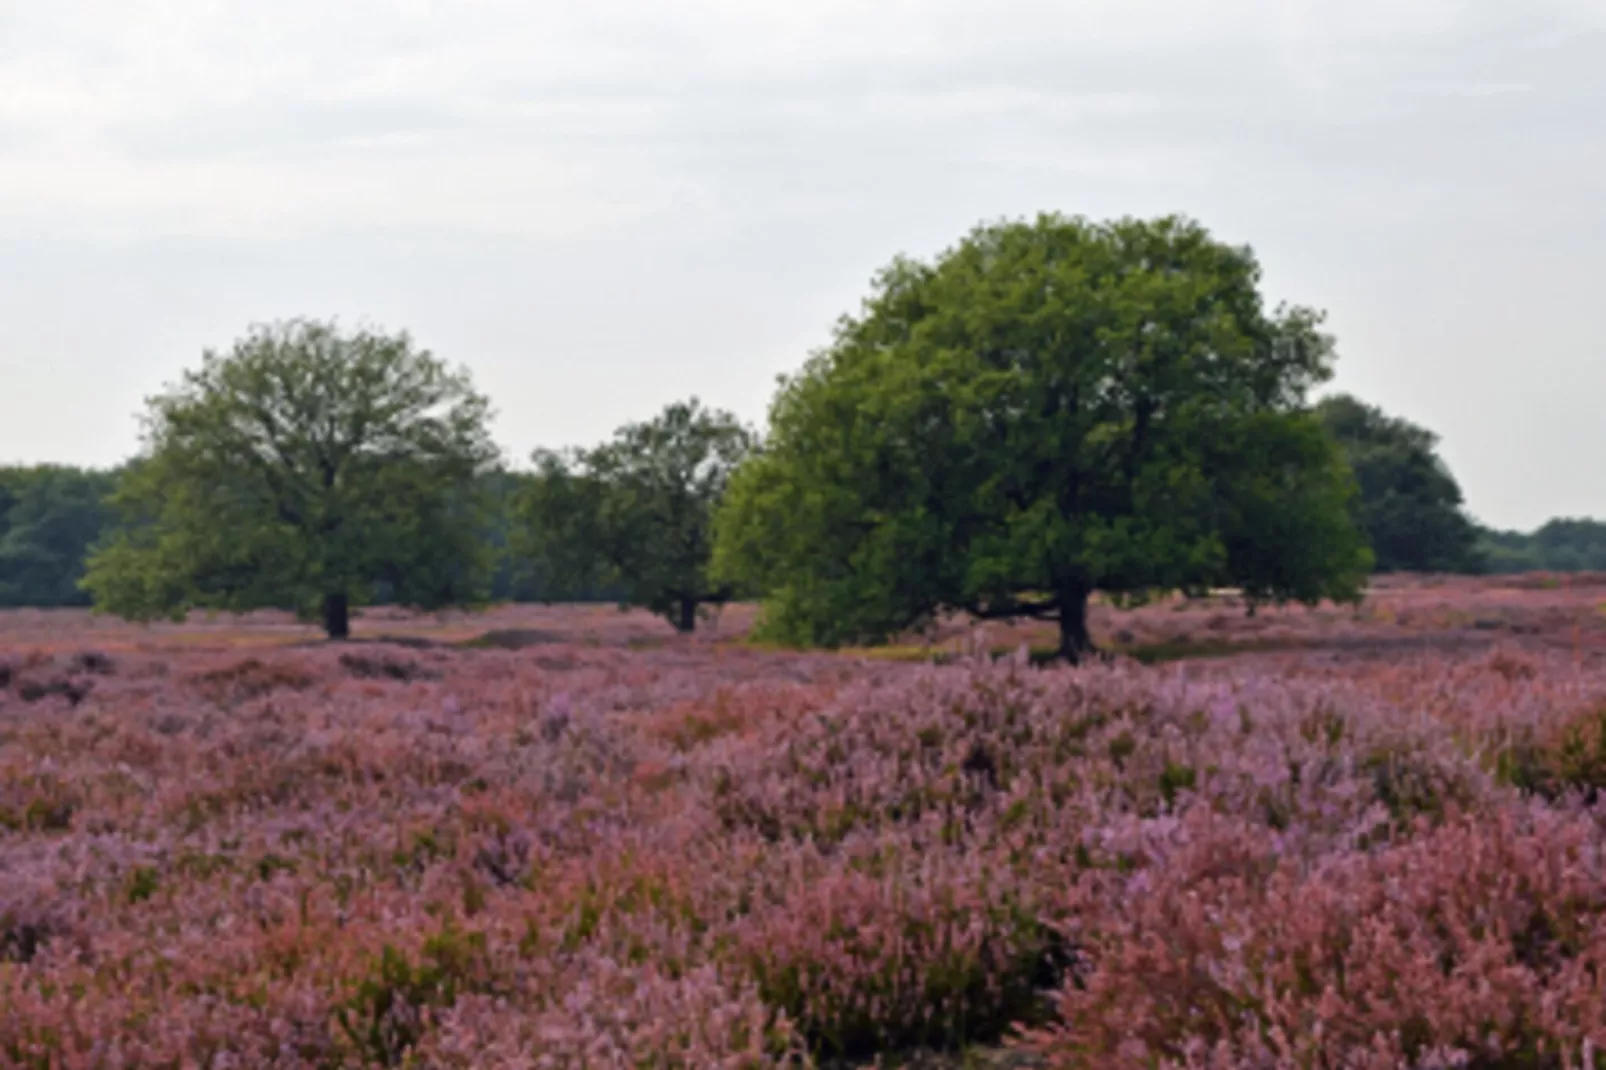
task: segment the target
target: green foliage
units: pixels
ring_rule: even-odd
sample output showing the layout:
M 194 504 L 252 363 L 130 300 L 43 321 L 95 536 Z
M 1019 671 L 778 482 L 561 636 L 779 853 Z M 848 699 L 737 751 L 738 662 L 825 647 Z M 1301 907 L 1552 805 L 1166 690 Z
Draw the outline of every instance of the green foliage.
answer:
M 591 449 L 565 452 L 538 451 L 534 458 L 536 470 L 517 496 L 512 544 L 514 553 L 546 580 L 544 595 L 549 600 L 600 587 L 617 588 L 621 604 L 645 607 L 687 633 L 695 627 L 699 606 L 726 602 L 735 593 L 732 586 L 709 579 L 712 514 L 724 495 L 730 474 L 754 448 L 754 436 L 729 413 L 707 409 L 695 399 L 670 405 L 655 420 L 623 426 L 612 440 Z
M 478 536 L 487 508 L 478 477 L 497 457 L 486 431 L 488 407 L 463 371 L 453 371 L 401 334 L 343 333 L 332 324 L 294 321 L 255 329 L 224 355 L 207 351 L 201 367 L 149 402 L 143 453 L 124 473 L 113 498 L 122 523 L 91 557 L 84 583 L 99 608 L 133 619 L 180 617 L 192 606 L 240 611 L 262 607 L 291 608 L 310 619 L 320 613 L 332 638 L 346 633 L 346 608 L 372 599 L 380 582 L 396 603 L 428 609 L 483 600 L 491 557 Z
M 1463 512 L 1460 487 L 1436 452 L 1438 438 L 1431 432 L 1344 394 L 1323 399 L 1316 410 L 1328 432 L 1340 443 L 1362 491 L 1355 507 L 1355 521 L 1369 537 L 1379 571 L 1449 572 L 1458 573 L 1481 571 L 1475 527 Z
M 0 803 L 0 831 L 59 832 L 70 830 L 79 806 L 69 788 L 56 779 L 49 777 L 22 784 L 26 794 L 31 795 L 25 806 L 14 808 Z
M 1480 529 L 1478 533 L 1480 549 L 1489 571 L 1497 573 L 1606 571 L 1606 522 L 1586 519 L 1557 518 L 1550 521 L 1531 534 Z
M 1352 474 L 1315 416 L 1294 412 L 1260 412 L 1224 428 L 1200 449 L 1218 478 L 1226 574 L 1251 603 L 1292 600 L 1312 605 L 1325 597 L 1356 598 L 1363 571 L 1371 562 L 1354 519 L 1359 503 Z
M 137 904 L 151 899 L 160 887 L 160 875 L 154 867 L 139 866 L 132 871 L 126 883 L 125 892 L 127 900 L 130 904 Z
M 1262 308 L 1256 259 L 1183 219 L 1102 223 L 1045 214 L 1034 221 L 983 225 L 931 264 L 900 258 L 882 272 L 860 314 L 842 319 L 833 342 L 780 388 L 765 450 L 738 472 L 717 522 L 716 575 L 769 592 L 763 627 L 771 638 L 814 646 L 879 641 L 949 608 L 992 617 L 1041 617 L 1060 621 L 1062 654 L 1074 658 L 1091 647 L 1085 624 L 1087 597 L 1096 590 L 1135 599 L 1156 590 L 1239 583 L 1256 599 L 1354 598 L 1371 561 L 1347 513 L 1355 488 L 1334 446 L 1304 407 L 1307 391 L 1330 375 L 1331 343 L 1310 310 Z
M 600 582 L 575 582 L 573 576 L 543 566 L 542 562 L 519 555 L 514 548 L 519 505 L 537 477 L 532 473 L 498 468 L 481 477 L 482 489 L 491 507 L 482 527 L 479 537 L 492 554 L 495 562 L 490 581 L 490 595 L 493 602 L 525 603 L 562 601 L 585 602 L 618 602 L 623 593 L 617 585 Z
M 115 516 L 105 502 L 115 483 L 115 473 L 52 465 L 0 468 L 0 606 L 59 606 L 88 605 L 89 597 L 80 587 L 87 550 L 111 524 Z
M 1593 804 L 1606 786 L 1606 709 L 1583 711 L 1554 728 L 1550 737 L 1541 740 L 1519 739 L 1495 755 L 1495 771 L 1498 780 L 1553 801 L 1571 792 L 1579 792 L 1587 803 Z
M 464 992 L 483 991 L 490 985 L 484 935 L 447 928 L 426 941 L 417 964 L 392 946 L 384 946 L 369 976 L 359 981 L 350 997 L 337 1010 L 336 1021 L 360 1066 L 400 1066 L 425 1033 L 432 1012 L 451 1007 Z

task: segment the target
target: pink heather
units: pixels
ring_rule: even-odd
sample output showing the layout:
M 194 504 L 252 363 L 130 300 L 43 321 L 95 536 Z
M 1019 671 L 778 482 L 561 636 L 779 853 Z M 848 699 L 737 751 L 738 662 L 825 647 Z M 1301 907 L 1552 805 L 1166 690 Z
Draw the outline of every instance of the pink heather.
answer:
M 417 667 L 412 681 L 356 676 L 331 650 L 126 651 L 81 703 L 0 694 L 0 1066 L 63 1068 L 380 1066 L 579 1068 L 762 1068 L 966 1044 L 1011 1045 L 1047 1068 L 1604 1067 L 1606 1043 L 1606 814 L 1594 801 L 1606 781 L 1606 666 L 1568 651 L 1510 647 L 1343 661 L 1299 653 L 1155 668 L 1032 669 L 1012 660 L 937 667 L 682 644 L 638 652 L 604 642 L 520 652 L 364 649 Z M 40 675 L 67 663 L 49 652 L 15 659 Z

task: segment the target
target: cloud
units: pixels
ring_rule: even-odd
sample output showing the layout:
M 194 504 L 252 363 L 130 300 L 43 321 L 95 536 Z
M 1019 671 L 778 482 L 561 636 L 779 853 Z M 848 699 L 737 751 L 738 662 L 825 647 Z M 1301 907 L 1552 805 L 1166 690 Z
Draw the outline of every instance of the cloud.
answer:
M 12 219 L 50 217 L 85 232 L 281 235 L 288 229 L 394 224 L 482 226 L 548 237 L 712 207 L 755 166 L 810 175 L 813 160 L 912 142 L 928 147 L 946 136 L 971 142 L 977 157 L 1128 177 L 1174 161 L 1140 162 L 1124 145 L 1163 129 L 1173 157 L 1191 152 L 1202 168 L 1220 145 L 1274 136 L 1280 127 L 1430 108 L 1446 97 L 1486 96 L 1542 69 L 1467 71 L 1492 44 L 1583 16 L 1584 7 L 1434 2 L 1226 0 L 1208 6 L 1157 0 L 848 3 L 602 0 L 588 5 L 291 0 L 266 6 L 196 0 L 18 4 L 6 21 L 0 60 L 0 202 Z M 1044 133 L 1077 143 L 1074 154 L 1040 136 Z
M 775 373 L 793 367 L 892 253 L 932 254 L 979 219 L 1057 209 L 1099 215 L 1185 210 L 1262 254 L 1271 294 L 1330 307 L 1344 350 L 1341 385 L 1438 428 L 1472 498 L 1532 519 L 1571 491 L 1526 473 L 1536 464 L 1561 480 L 1582 441 L 1606 448 L 1585 400 L 1605 391 L 1588 288 L 1604 269 L 1598 177 L 1606 168 L 1606 7 L 1597 0 L 779 0 L 341 0 L 41 0 L 0 5 L 0 300 L 0 375 L 22 389 L 0 392 L 0 454 L 111 459 L 127 451 L 126 418 L 143 392 L 253 319 L 293 314 L 376 316 L 467 360 L 509 407 L 510 447 L 585 441 L 693 390 L 759 418 Z M 1486 432 L 1495 408 L 1502 428 L 1540 452 L 1520 456 Z M 1570 416 L 1550 419 L 1549 382 L 1566 380 Z

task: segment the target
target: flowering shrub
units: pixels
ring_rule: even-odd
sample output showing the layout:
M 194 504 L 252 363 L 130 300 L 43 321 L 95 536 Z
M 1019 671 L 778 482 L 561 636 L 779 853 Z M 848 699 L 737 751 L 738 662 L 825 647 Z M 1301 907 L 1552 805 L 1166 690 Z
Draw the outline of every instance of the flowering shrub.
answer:
M 1586 803 L 1593 803 L 1601 789 L 1606 787 L 1606 706 L 1557 717 L 1522 734 L 1497 754 L 1496 767 L 1502 779 L 1522 789 L 1554 800 L 1568 793 L 1578 793 Z
M 1287 860 L 1253 828 L 1194 810 L 1172 830 L 1172 852 L 1141 887 L 1117 896 L 1086 882 L 1077 891 L 1089 912 L 1079 923 L 1091 935 L 1093 967 L 1059 992 L 1055 1022 L 1031 1039 L 1053 1066 L 1589 1066 L 1606 1028 L 1606 886 L 1599 824 L 1592 818 L 1515 807 L 1486 817 L 1459 816 L 1408 841 L 1310 866 Z
M 1284 652 L 1153 667 L 1032 668 L 1024 658 L 959 657 L 946 666 L 760 651 L 696 640 L 640 649 L 636 634 L 520 647 L 237 648 L 199 627 L 139 646 L 15 647 L 0 695 L 0 1066 L 759 1068 L 1005 1045 L 1048 1067 L 1588 1067 L 1606 1047 L 1606 824 L 1594 798 L 1606 777 L 1606 665 L 1542 642 L 1381 657 Z M 16 680 L 92 680 L 84 695 L 19 695 Z

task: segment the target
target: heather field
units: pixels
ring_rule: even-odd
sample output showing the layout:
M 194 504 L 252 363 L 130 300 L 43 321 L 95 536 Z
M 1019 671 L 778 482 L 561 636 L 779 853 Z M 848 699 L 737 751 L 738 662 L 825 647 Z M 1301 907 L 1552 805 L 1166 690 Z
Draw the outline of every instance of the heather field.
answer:
M 745 643 L 751 613 L 736 607 L 688 640 L 651 618 L 602 607 L 520 607 L 438 618 L 374 611 L 354 621 L 355 643 L 321 644 L 314 631 L 274 614 L 144 627 L 55 610 L 0 614 L 0 1065 L 30 1067 L 418 1067 L 684 1068 L 870 1065 L 1013 1067 L 1606 1067 L 1606 894 L 1606 589 L 1606 577 L 1381 582 L 1361 608 L 1245 612 L 1231 597 L 1094 611 L 1095 638 L 1121 656 L 1083 669 L 1032 665 L 1046 632 L 951 622 L 886 650 L 799 654 Z

